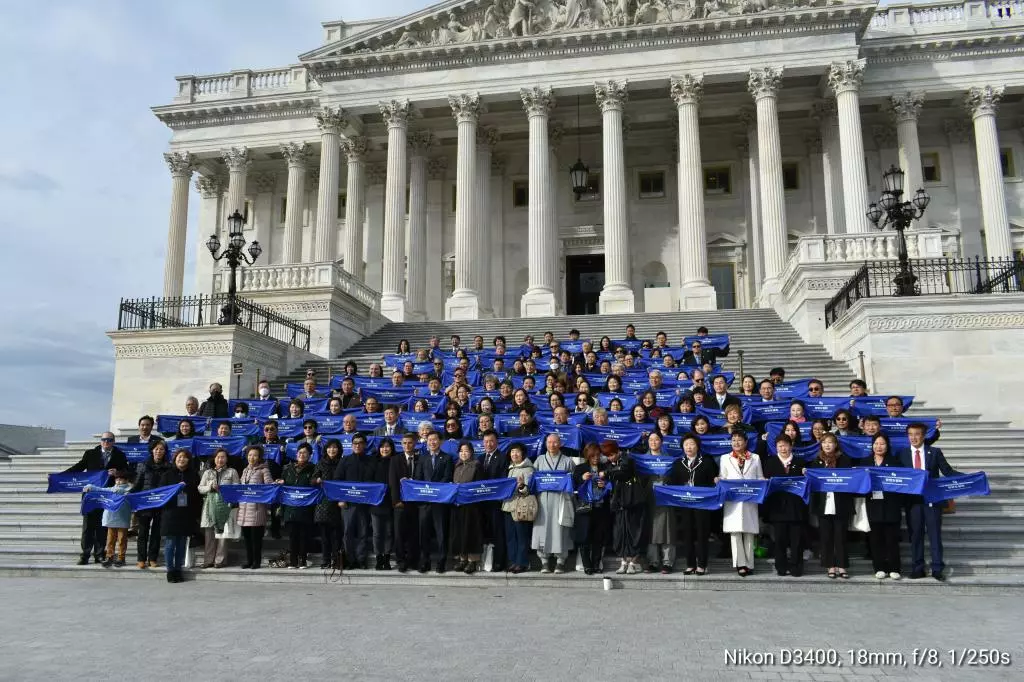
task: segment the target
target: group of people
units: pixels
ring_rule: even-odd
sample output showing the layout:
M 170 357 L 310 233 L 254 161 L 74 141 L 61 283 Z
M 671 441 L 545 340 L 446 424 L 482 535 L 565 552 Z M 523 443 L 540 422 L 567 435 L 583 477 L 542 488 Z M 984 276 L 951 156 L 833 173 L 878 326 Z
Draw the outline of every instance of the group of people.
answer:
M 147 445 L 147 459 L 132 466 L 109 432 L 68 471 L 108 471 L 112 492 L 134 492 L 182 483 L 181 491 L 164 508 L 136 513 L 103 511 L 84 514 L 81 562 L 124 566 L 129 525 L 137 524 L 139 569 L 155 567 L 162 536 L 168 581 L 180 581 L 188 538 L 202 536 L 205 568 L 227 566 L 229 542 L 243 540 L 246 570 L 262 567 L 265 529 L 280 520 L 288 531 L 288 567 L 306 569 L 318 537 L 323 569 L 370 568 L 407 570 L 473 573 L 484 568 L 518 574 L 540 563 L 540 572 L 567 572 L 572 551 L 587 574 L 602 572 L 609 551 L 620 559 L 616 573 L 673 572 L 678 552 L 685 558 L 685 575 L 706 575 L 709 565 L 709 538 L 716 534 L 740 577 L 754 573 L 756 544 L 772 544 L 777 575 L 802 576 L 806 552 L 815 545 L 828 578 L 849 578 L 848 526 L 857 509 L 871 521 L 866 543 L 877 579 L 900 579 L 901 521 L 906 517 L 912 552 L 911 578 L 925 576 L 924 536 L 930 540 L 932 577 L 944 581 L 940 508 L 919 497 L 877 492 L 860 499 L 849 493 L 813 493 L 809 503 L 782 491 L 769 495 L 762 504 L 726 501 L 719 511 L 658 505 L 653 491 L 658 484 L 712 488 L 721 480 L 748 480 L 804 475 L 806 468 L 903 467 L 927 470 L 931 476 L 956 474 L 933 443 L 938 431 L 918 421 L 906 426 L 906 448 L 895 449 L 878 416 L 841 407 L 828 417 L 809 420 L 806 408 L 825 394 L 821 381 L 806 380 L 799 398 L 778 395 L 789 390 L 782 367 L 761 382 L 744 375 L 737 395 L 727 391 L 732 379 L 717 363 L 729 350 L 727 337 L 710 337 L 704 327 L 683 346 L 671 347 L 662 332 L 652 342 L 638 339 L 631 324 L 622 340 L 581 341 L 575 329 L 563 343 L 548 332 L 541 347 L 529 335 L 518 349 L 509 349 L 501 336 L 486 350 L 479 335 L 467 350 L 455 335 L 448 350 L 433 336 L 428 347 L 414 352 L 405 340 L 384 364 L 393 368 L 391 403 L 376 398 L 384 367 L 375 363 L 365 378 L 352 362 L 327 388 L 318 387 L 312 373 L 290 399 L 278 400 L 263 381 L 250 401 L 228 401 L 215 383 L 203 404 L 190 397 L 175 434 L 162 438 L 149 415 L 139 419 L 139 434 L 128 441 Z M 323 499 L 311 507 L 225 501 L 220 491 L 224 485 L 257 484 L 315 487 L 326 481 L 373 482 L 386 485 L 385 498 L 376 506 Z M 517 481 L 509 499 L 455 506 L 402 499 L 402 480 L 465 483 L 509 477 Z M 217 436 L 230 436 L 232 424 L 256 424 L 260 435 L 248 437 L 237 451 L 222 446 L 198 459 L 191 450 L 197 417 L 218 420 Z M 539 471 L 570 474 L 573 490 L 536 491 L 530 481 Z M 787 404 L 786 421 L 744 422 L 749 405 Z M 870 448 L 857 460 L 845 453 L 839 439 L 856 434 L 870 439 Z M 669 457 L 673 463 L 659 474 L 645 473 L 637 462 L 642 457 Z M 883 402 L 889 418 L 903 418 L 904 399 L 895 395 Z M 623 423 L 636 437 L 620 441 L 599 428 Z M 865 383 L 857 379 L 850 383 L 850 400 L 868 395 Z M 586 439 L 566 440 L 582 424 L 598 427 Z M 330 433 L 320 433 L 318 416 L 335 419 Z M 577 391 L 572 405 L 563 399 L 570 385 Z M 721 434 L 719 450 L 708 446 L 713 435 Z M 606 376 L 603 386 L 592 388 L 595 375 Z

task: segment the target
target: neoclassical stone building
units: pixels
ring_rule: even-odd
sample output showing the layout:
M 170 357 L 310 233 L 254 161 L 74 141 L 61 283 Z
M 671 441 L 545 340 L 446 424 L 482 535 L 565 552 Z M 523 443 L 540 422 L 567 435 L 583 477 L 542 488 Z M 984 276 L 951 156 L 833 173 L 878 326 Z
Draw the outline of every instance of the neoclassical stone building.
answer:
M 181 296 L 186 232 L 199 231 L 195 292 L 223 291 L 226 279 L 205 251 L 205 236 L 225 229 L 225 216 L 237 209 L 246 215 L 246 236 L 263 244 L 265 256 L 241 278 L 244 291 L 273 291 L 298 287 L 324 276 L 369 301 L 379 292 L 381 313 L 398 320 L 770 305 L 781 290 L 788 261 L 801 241 L 825 236 L 824 259 L 851 261 L 892 256 L 890 242 L 873 235 L 864 211 L 879 191 L 882 171 L 894 163 L 905 169 L 909 191 L 924 187 L 933 199 L 921 226 L 940 234 L 940 254 L 1003 257 L 1024 247 L 1024 41 L 1024 5 L 1018 0 L 977 0 L 884 6 L 856 0 L 449 0 L 397 19 L 324 23 L 324 44 L 300 55 L 295 66 L 178 78 L 174 102 L 153 109 L 173 133 L 167 157 L 173 184 L 164 295 Z M 192 179 L 201 202 L 198 225 L 186 225 Z M 578 159 L 590 172 L 576 193 L 569 169 Z

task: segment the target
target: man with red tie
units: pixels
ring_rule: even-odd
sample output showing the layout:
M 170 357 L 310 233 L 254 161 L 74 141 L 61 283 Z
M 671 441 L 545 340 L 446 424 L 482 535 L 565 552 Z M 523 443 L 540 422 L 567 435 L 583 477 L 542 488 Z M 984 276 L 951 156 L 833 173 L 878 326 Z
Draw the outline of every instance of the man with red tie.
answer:
M 908 496 L 910 501 L 907 508 L 907 520 L 911 543 L 912 555 L 912 566 L 911 579 L 925 578 L 924 547 L 924 537 L 927 532 L 930 548 L 932 577 L 941 582 L 945 582 L 941 528 L 941 505 L 927 504 L 922 496 Z M 941 450 L 925 444 L 925 436 L 927 428 L 924 424 L 915 422 L 909 425 L 906 432 L 911 447 L 900 452 L 901 466 L 927 471 L 930 478 L 956 475 L 960 473 L 952 468 L 945 459 Z

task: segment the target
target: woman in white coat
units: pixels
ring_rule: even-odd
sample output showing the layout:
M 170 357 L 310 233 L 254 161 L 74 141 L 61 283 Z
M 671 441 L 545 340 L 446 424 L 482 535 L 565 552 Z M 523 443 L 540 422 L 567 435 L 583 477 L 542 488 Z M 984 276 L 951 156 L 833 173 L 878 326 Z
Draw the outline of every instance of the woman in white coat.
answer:
M 541 562 L 541 573 L 551 573 L 550 560 L 553 556 L 555 560 L 554 573 L 564 573 L 566 560 L 569 552 L 573 547 L 571 533 L 574 524 L 575 512 L 572 493 L 542 492 L 538 494 L 538 512 L 534 522 L 531 547 L 536 550 Z M 572 472 L 574 467 L 572 459 L 561 453 L 561 439 L 556 433 L 548 434 L 545 440 L 545 453 L 537 457 L 534 463 L 535 472 Z
M 730 533 L 733 564 L 740 576 L 745 577 L 753 573 L 754 559 L 754 545 L 759 529 L 758 505 L 753 502 L 727 502 L 723 506 L 723 532 Z M 733 432 L 731 442 L 732 452 L 721 457 L 719 467 L 719 480 L 759 480 L 763 478 L 761 465 L 758 455 L 747 450 L 747 435 L 740 432 Z

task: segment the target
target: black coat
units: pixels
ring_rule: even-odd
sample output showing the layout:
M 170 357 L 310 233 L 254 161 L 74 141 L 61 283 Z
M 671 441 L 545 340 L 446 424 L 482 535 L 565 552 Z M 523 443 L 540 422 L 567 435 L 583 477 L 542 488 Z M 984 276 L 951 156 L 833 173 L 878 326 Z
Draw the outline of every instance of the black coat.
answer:
M 620 452 L 617 462 L 609 466 L 607 475 L 613 483 L 613 487 L 611 495 L 611 508 L 613 512 L 647 505 L 650 488 L 641 480 L 636 471 L 635 460 L 626 453 Z
M 415 470 L 420 456 L 417 452 L 413 457 L 413 464 L 412 468 L 409 467 L 405 453 L 401 452 L 394 455 L 390 458 L 388 479 L 389 493 L 393 505 L 402 502 L 401 497 L 401 481 L 403 478 L 414 479 Z
M 874 499 L 870 492 L 866 497 L 866 506 L 869 522 L 874 523 L 899 524 L 902 518 L 904 506 L 908 500 L 908 496 L 897 493 L 884 493 L 882 499 Z M 890 454 L 884 460 L 880 467 L 902 467 L 899 459 L 894 455 Z M 873 458 L 869 458 L 864 461 L 867 466 L 877 466 Z
M 134 493 L 152 489 L 161 486 L 161 482 L 163 478 L 173 467 L 166 458 L 158 464 L 150 454 L 145 462 L 141 463 L 137 468 L 135 480 L 130 492 Z M 149 515 L 154 511 L 159 510 L 147 510 L 138 513 L 142 515 Z
M 434 467 L 432 461 L 433 458 L 428 451 L 420 454 L 414 474 L 414 478 L 418 480 L 432 482 L 451 482 L 453 477 L 454 465 L 451 457 L 441 451 L 437 457 L 438 465 Z
M 518 426 L 515 428 L 510 430 L 507 435 L 510 437 L 529 437 L 537 435 L 540 430 L 540 425 L 534 420 L 523 426 Z
M 716 484 L 714 479 L 718 476 L 719 469 L 712 456 L 701 456 L 693 472 L 693 480 L 692 485 L 696 487 L 714 487 Z M 690 474 L 682 460 L 678 460 L 671 467 L 665 479 L 665 484 L 679 486 L 690 485 Z
M 308 463 L 300 470 L 295 461 L 283 467 L 282 476 L 285 486 L 311 487 L 314 475 L 315 465 Z M 282 520 L 287 523 L 314 523 L 315 506 L 293 506 L 283 505 Z
M 166 536 L 189 536 L 199 532 L 199 519 L 202 507 L 203 499 L 198 490 L 199 474 L 191 467 L 183 472 L 174 467 L 169 467 L 160 478 L 160 487 L 185 483 L 184 488 L 161 509 L 161 535 Z M 182 493 L 187 497 L 185 506 L 179 506 L 179 497 Z
M 492 457 L 488 457 L 485 453 L 481 459 L 482 475 L 482 479 L 495 479 L 507 477 L 510 461 L 508 455 L 497 450 Z
M 221 394 L 207 398 L 200 406 L 198 414 L 205 417 L 220 418 L 229 418 L 229 405 L 227 399 Z
M 787 492 L 776 492 L 767 497 L 762 507 L 762 511 L 768 523 L 785 522 L 803 522 L 807 516 L 807 505 L 798 497 Z M 806 466 L 805 462 L 794 456 L 791 461 L 789 472 L 787 473 L 781 460 L 776 456 L 761 457 L 762 471 L 765 478 L 792 476 L 803 476 Z
M 370 461 L 370 467 L 369 482 L 388 484 L 392 460 L 400 455 L 393 454 L 386 458 L 377 454 L 369 457 Z M 390 495 L 386 493 L 381 504 L 369 508 L 372 514 L 387 515 L 392 513 L 392 499 Z M 400 456 L 404 459 L 404 454 Z
M 375 465 L 373 461 L 374 456 L 366 454 L 360 455 L 351 455 L 342 457 L 336 468 L 335 476 L 335 480 L 355 482 L 372 482 L 373 480 Z
M 574 467 L 572 474 L 573 488 L 577 491 L 584 482 L 582 476 L 587 473 L 593 473 L 590 464 L 585 461 Z M 598 462 L 597 469 L 598 473 L 602 472 L 606 472 L 606 479 L 609 466 L 608 462 Z M 601 501 L 591 506 L 601 507 L 605 506 L 608 502 L 610 496 L 605 496 Z M 591 509 L 583 506 L 582 510 L 578 505 L 577 510 L 577 514 L 582 513 L 588 513 Z
M 852 516 L 854 495 L 849 493 L 835 493 L 834 500 L 836 516 L 842 518 L 848 518 Z M 810 506 L 813 513 L 818 516 L 824 516 L 824 511 L 826 500 L 826 493 L 812 493 Z M 849 468 L 852 464 L 850 459 L 845 454 L 839 454 L 835 468 Z M 807 463 L 806 467 L 820 469 L 827 468 L 819 458 Z
M 336 500 L 330 500 L 325 497 L 316 506 L 313 520 L 317 523 L 337 526 L 342 524 L 341 510 Z M 337 480 L 336 476 L 337 466 L 340 462 L 332 461 L 325 453 L 314 468 L 313 477 L 324 481 Z
M 716 350 L 712 348 L 706 348 L 702 347 L 700 356 L 695 356 L 692 350 L 687 350 L 684 354 L 682 361 L 682 365 L 696 366 L 700 367 L 706 364 L 716 365 L 718 354 Z
M 64 471 L 64 473 L 73 473 L 93 471 L 97 471 L 111 468 L 123 471 L 128 470 L 128 462 L 125 453 L 115 446 L 112 447 L 108 463 L 104 467 L 101 446 L 98 445 L 84 452 L 80 460 L 76 463 Z

